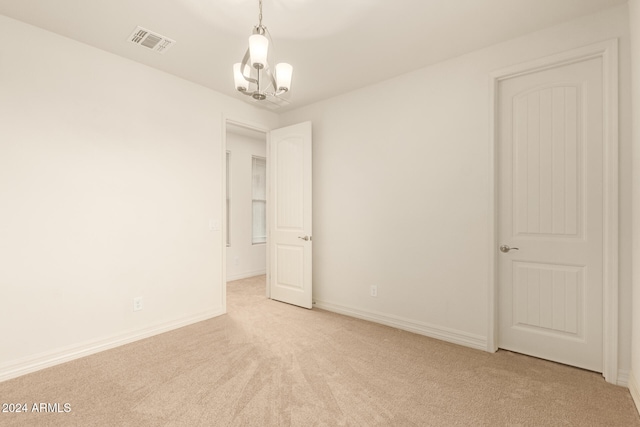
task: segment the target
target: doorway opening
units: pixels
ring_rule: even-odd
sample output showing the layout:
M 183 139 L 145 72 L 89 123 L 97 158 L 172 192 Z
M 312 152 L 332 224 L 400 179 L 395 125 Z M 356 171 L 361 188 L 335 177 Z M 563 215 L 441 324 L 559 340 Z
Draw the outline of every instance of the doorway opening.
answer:
M 268 189 L 267 184 L 267 130 L 225 119 L 223 150 L 224 156 L 224 208 L 224 227 L 225 233 L 223 237 L 225 257 L 224 287 L 229 282 L 267 275 L 268 266 L 267 259 L 267 220 L 266 213 Z M 265 283 L 265 293 L 268 297 L 267 287 Z M 226 291 L 224 301 L 226 307 Z
M 222 212 L 224 228 L 222 243 L 223 264 L 222 275 L 223 309 L 226 313 L 227 288 L 226 284 L 229 279 L 266 275 L 266 298 L 312 309 L 312 131 L 311 122 L 304 122 L 276 129 L 270 130 L 224 119 L 221 160 L 229 159 L 229 167 L 222 161 L 223 207 Z M 232 141 L 239 138 L 245 139 L 252 136 L 264 143 L 265 151 L 245 155 L 245 169 L 251 158 L 252 171 L 239 175 L 233 172 L 236 157 L 242 157 Z M 264 261 L 264 267 L 242 267 L 242 257 L 235 252 L 234 242 L 238 242 L 236 246 L 249 245 L 256 260 Z M 236 193 L 234 180 L 245 180 L 251 177 L 251 196 L 244 196 Z M 252 220 L 235 236 L 233 222 L 239 218 L 237 214 L 251 215 Z M 236 201 L 245 202 L 245 208 L 238 211 Z M 254 183 L 265 184 L 259 188 Z

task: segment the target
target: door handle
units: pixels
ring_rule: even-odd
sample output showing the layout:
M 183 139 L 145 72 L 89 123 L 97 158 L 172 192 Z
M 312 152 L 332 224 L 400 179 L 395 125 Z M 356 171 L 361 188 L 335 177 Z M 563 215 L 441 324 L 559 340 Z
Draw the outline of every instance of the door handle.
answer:
M 510 252 L 512 250 L 519 250 L 519 248 L 513 247 L 514 248 L 507 246 L 509 245 L 501 245 L 499 248 L 501 252 L 506 253 Z
M 311 238 L 310 236 L 298 236 L 298 238 L 304 240 L 304 241 L 308 241 L 312 239 Z

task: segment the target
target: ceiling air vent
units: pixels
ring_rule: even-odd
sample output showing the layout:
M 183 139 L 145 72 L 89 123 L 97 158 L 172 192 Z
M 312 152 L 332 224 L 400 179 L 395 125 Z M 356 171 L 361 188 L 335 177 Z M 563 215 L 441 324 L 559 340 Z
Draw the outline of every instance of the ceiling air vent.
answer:
M 163 54 L 172 46 L 176 43 L 174 40 L 168 38 L 152 32 L 144 28 L 138 26 L 130 36 L 128 40 L 132 43 L 143 46 L 156 52 Z

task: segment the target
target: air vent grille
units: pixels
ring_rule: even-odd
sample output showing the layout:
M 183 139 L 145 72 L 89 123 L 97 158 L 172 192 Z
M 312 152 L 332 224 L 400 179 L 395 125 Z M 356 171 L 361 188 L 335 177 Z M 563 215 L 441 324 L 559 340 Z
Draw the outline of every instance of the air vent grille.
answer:
M 128 40 L 132 43 L 142 46 L 162 54 L 166 52 L 176 42 L 173 40 L 138 26 L 129 37 Z

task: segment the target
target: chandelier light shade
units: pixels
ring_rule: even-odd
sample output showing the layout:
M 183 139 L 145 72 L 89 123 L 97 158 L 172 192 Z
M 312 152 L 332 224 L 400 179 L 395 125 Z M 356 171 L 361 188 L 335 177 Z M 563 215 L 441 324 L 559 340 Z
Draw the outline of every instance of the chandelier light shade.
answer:
M 234 64 L 234 82 L 236 90 L 257 100 L 263 100 L 269 97 L 276 97 L 290 90 L 293 71 L 293 67 L 287 63 L 278 63 L 273 71 L 269 63 L 269 52 L 270 36 L 267 29 L 262 23 L 262 0 L 259 0 L 259 24 L 253 28 L 253 33 L 249 38 L 249 46 L 241 62 Z
M 290 64 L 286 63 L 278 63 L 276 66 L 276 78 L 277 86 L 278 90 L 287 91 L 290 89 L 291 82 L 292 78 L 293 68 Z
M 269 43 L 268 39 L 264 36 L 259 34 L 255 34 L 249 37 L 249 47 L 251 62 L 252 66 L 257 69 L 263 69 L 267 65 L 268 47 Z
M 234 67 L 234 79 L 235 85 L 237 90 L 242 92 L 248 90 L 249 86 L 249 82 L 243 77 L 243 73 L 241 70 L 241 63 L 235 63 L 233 69 Z M 245 66 L 245 71 L 248 75 L 248 66 Z

